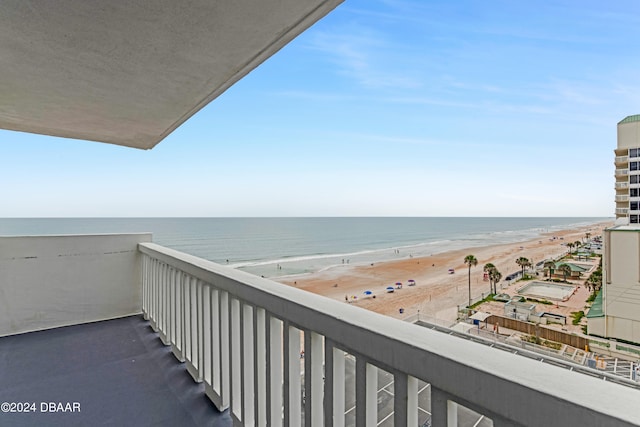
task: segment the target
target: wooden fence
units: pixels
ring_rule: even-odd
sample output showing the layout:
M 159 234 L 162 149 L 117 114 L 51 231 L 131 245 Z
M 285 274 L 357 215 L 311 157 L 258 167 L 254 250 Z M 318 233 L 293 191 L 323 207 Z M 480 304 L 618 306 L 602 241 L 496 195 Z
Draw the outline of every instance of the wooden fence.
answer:
M 497 323 L 499 327 L 502 327 L 520 332 L 534 336 L 538 336 L 539 338 L 565 344 L 577 348 L 584 349 L 588 342 L 588 338 L 583 337 L 565 332 L 547 328 L 541 325 L 495 315 L 492 315 L 485 320 L 486 323 L 492 325 Z

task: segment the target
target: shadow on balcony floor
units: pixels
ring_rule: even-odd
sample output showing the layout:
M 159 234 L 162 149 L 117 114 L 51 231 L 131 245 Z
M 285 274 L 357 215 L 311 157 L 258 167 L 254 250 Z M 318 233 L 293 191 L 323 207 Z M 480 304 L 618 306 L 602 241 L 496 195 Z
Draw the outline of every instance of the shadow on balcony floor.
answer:
M 6 413 L 4 404 L 0 413 L 0 425 L 23 426 L 45 425 L 50 426 L 87 426 L 102 425 L 125 426 L 232 426 L 228 411 L 220 413 L 204 394 L 204 386 L 194 382 L 183 365 L 175 359 L 169 348 L 164 346 L 146 321 L 140 315 L 119 319 L 66 327 L 8 337 L 0 338 L 0 402 L 16 402 L 15 409 L 21 409 L 27 404 L 32 413 Z M 60 408 L 59 402 L 64 409 L 80 408 L 79 412 L 51 412 Z M 57 404 L 53 408 L 49 402 Z

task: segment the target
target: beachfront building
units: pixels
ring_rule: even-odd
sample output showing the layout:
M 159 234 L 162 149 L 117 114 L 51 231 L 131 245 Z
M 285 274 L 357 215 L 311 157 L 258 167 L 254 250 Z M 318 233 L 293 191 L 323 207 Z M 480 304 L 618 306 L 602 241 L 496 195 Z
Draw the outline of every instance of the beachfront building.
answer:
M 640 344 L 640 226 L 632 225 L 616 225 L 604 231 L 603 284 L 601 291 L 588 314 L 588 330 L 590 334 L 627 341 Z
M 0 237 L 0 425 L 88 425 L 345 426 L 369 426 L 384 422 L 399 426 L 431 425 L 435 427 L 464 425 L 525 426 L 640 426 L 638 390 L 495 349 L 361 309 L 154 244 L 149 234 Z M 98 2 L 65 0 L 2 3 L 0 17 L 0 57 L 4 58 L 0 80 L 0 128 L 98 141 L 145 149 L 153 147 L 188 118 L 337 5 L 339 0 L 190 1 L 188 6 L 172 1 Z M 140 198 L 143 194 L 149 182 L 140 184 Z
M 625 118 L 617 124 L 617 146 L 614 159 L 615 167 L 615 215 L 618 220 L 625 221 L 634 224 L 640 223 L 640 115 L 633 115 Z
M 603 282 L 602 289 L 587 315 L 589 334 L 640 343 L 640 268 L 640 115 L 633 115 L 625 118 L 617 124 L 617 147 L 615 151 L 616 225 L 604 231 Z

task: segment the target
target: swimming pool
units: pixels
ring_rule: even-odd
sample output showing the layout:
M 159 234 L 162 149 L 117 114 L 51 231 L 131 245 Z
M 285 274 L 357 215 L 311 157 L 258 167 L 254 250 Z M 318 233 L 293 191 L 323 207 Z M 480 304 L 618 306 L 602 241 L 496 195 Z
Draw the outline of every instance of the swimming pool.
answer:
M 552 300 L 563 301 L 567 300 L 573 293 L 576 286 L 572 285 L 562 284 L 550 282 L 532 281 L 517 290 L 518 294 L 530 297 L 543 298 Z

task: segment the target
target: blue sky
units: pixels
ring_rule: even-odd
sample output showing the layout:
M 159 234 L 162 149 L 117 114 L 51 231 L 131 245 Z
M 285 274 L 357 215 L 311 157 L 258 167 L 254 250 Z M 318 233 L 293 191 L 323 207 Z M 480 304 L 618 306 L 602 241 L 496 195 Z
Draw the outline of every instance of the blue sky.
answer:
M 4 181 L 0 217 L 114 216 L 613 216 L 613 150 L 616 144 L 616 123 L 628 115 L 640 114 L 640 1 L 437 1 L 348 0 L 185 123 L 150 152 L 104 144 L 0 130 L 0 177 Z

